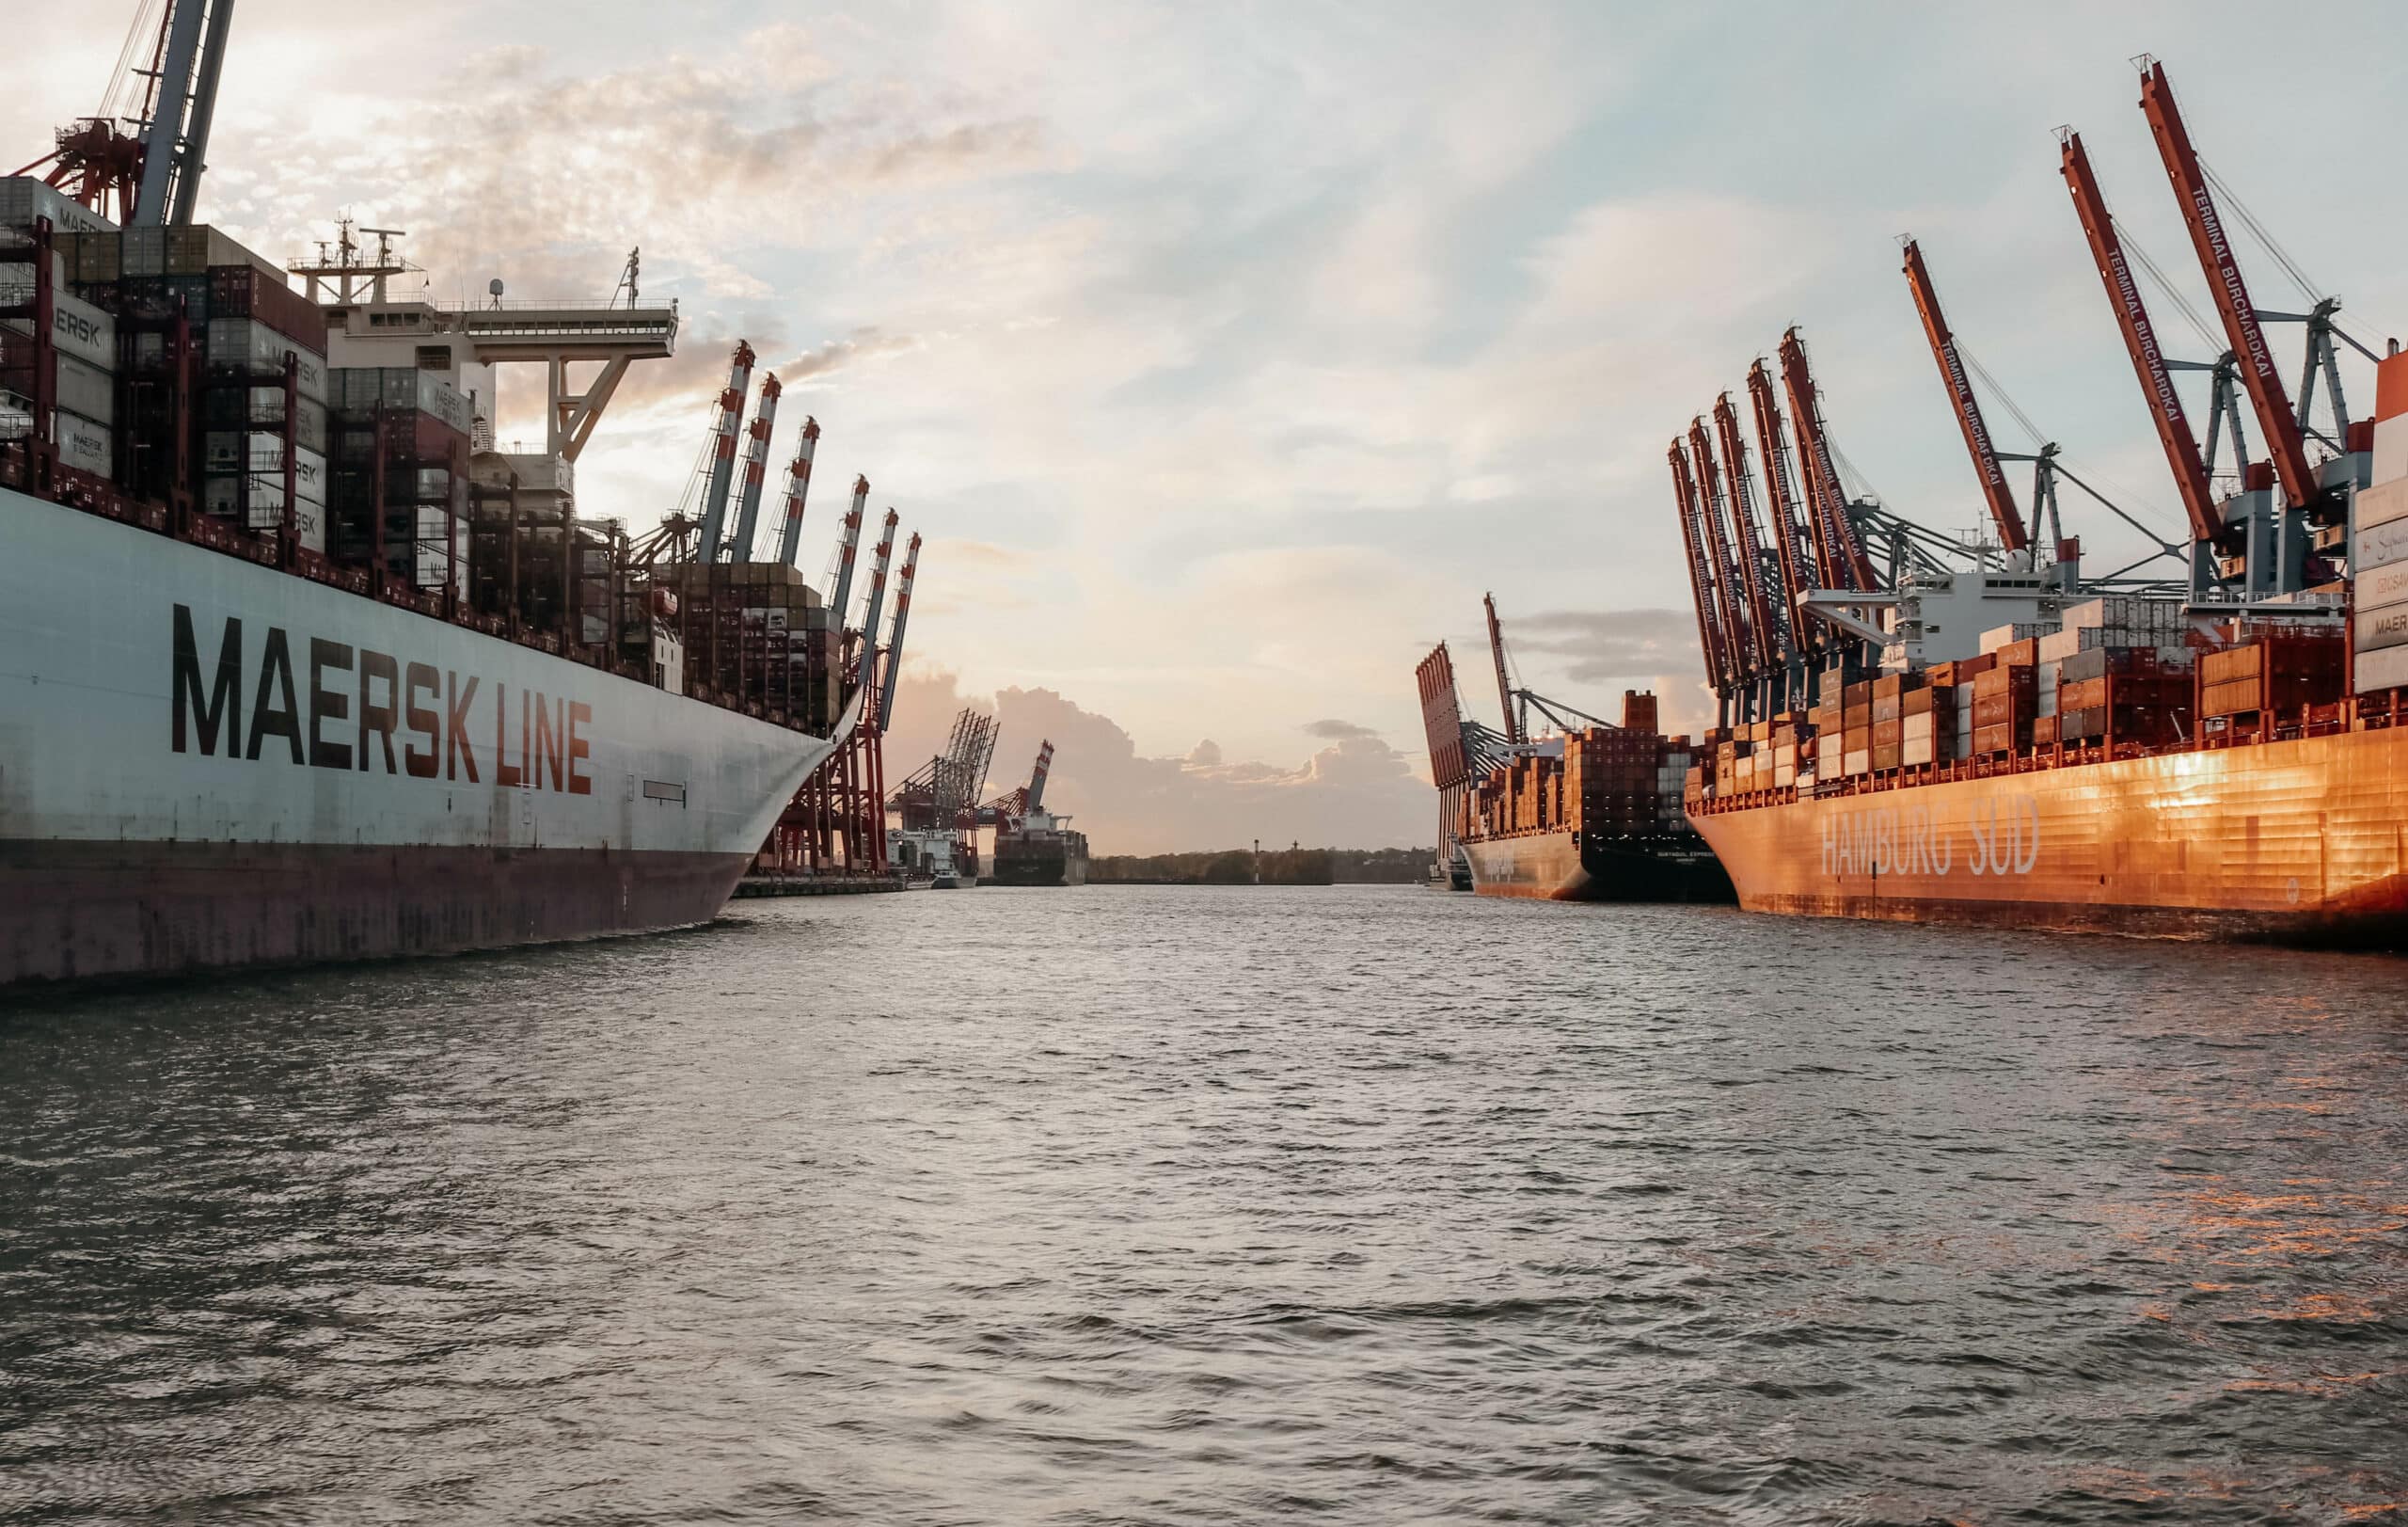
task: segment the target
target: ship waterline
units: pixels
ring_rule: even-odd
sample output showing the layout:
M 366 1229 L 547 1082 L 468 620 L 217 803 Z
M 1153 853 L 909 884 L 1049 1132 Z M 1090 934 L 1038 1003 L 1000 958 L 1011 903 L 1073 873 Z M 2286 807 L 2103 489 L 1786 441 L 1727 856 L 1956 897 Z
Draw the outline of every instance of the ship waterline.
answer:
M 1690 819 L 1730 872 L 1747 911 L 2381 947 L 2408 946 L 2408 859 L 2398 782 L 2408 775 L 2408 729 L 2384 728 L 2198 751 L 1693 813 Z
M 0 982 L 437 952 L 694 925 L 715 916 L 786 803 L 836 743 L 483 633 L 13 491 L 0 490 Z M 834 739 L 857 720 L 858 695 Z

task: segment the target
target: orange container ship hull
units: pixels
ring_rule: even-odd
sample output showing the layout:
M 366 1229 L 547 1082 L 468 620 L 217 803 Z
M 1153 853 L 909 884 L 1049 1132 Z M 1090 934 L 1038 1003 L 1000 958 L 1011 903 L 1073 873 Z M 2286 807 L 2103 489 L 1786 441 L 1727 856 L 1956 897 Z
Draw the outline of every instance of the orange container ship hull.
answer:
M 1729 871 L 1745 911 L 2372 947 L 2408 947 L 2408 728 L 2385 728 L 1758 804 L 1691 807 L 1690 819 Z

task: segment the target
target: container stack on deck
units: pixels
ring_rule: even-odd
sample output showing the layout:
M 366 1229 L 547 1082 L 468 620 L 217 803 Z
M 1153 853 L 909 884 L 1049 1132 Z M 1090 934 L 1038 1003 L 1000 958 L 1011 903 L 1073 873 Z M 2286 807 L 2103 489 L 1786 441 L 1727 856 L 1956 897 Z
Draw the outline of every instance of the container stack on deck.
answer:
M 1692 758 L 1688 739 L 1657 734 L 1655 695 L 1635 692 L 1625 697 L 1624 726 L 1592 726 L 1562 735 L 1560 754 L 1550 751 L 1525 753 L 1463 792 L 1454 825 L 1458 837 L 1473 839 L 1566 832 L 1638 839 L 1686 835 L 1677 790 Z

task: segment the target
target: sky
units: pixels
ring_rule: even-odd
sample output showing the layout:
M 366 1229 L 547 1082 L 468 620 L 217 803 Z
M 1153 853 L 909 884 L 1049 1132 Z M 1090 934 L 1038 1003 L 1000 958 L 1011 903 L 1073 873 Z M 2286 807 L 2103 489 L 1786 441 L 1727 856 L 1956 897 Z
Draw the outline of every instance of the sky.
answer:
M 2370 344 L 2408 330 L 2408 215 L 2381 169 L 2408 126 L 2408 14 L 2390 5 L 2167 4 L 1974 6 L 1231 5 L 924 0 L 873 7 L 430 0 L 342 14 L 299 0 L 241 0 L 202 211 L 271 258 L 299 255 L 342 214 L 401 229 L 435 295 L 605 296 L 640 245 L 644 295 L 680 304 L 679 354 L 632 375 L 579 465 L 580 511 L 648 526 L 685 497 L 733 342 L 748 338 L 787 387 L 776 463 L 807 411 L 823 425 L 803 565 L 822 565 L 854 472 L 926 537 L 893 753 L 908 762 L 971 702 L 999 712 L 999 784 L 1017 779 L 1044 734 L 1059 748 L 1052 794 L 1107 852 L 1212 848 L 1258 837 L 1372 847 L 1434 838 L 1413 665 L 1438 640 L 1453 646 L 1471 714 L 1495 722 L 1479 599 L 1494 590 L 1522 682 L 1605 715 L 1626 687 L 1657 689 L 1674 728 L 1708 721 L 1663 447 L 1795 322 L 1808 338 L 1838 450 L 1892 509 L 1951 533 L 1975 525 L 1981 501 L 1899 269 L 1898 235 L 1917 234 L 1960 342 L 2091 482 L 2170 534 L 2180 510 L 2058 173 L 2057 126 L 2080 127 L 2116 215 L 2204 313 L 2206 298 L 2139 107 L 2133 55 L 2164 59 L 2202 153 Z M 11 18 L 42 67 L 0 101 L 0 139 L 40 152 L 52 127 L 98 106 L 135 3 L 118 0 Z M 2096 565 L 2141 538 L 2067 501 Z M 2243 247 L 2262 307 L 2304 304 L 2265 254 Z M 539 397 L 504 387 L 502 436 L 538 434 Z M 2174 311 L 2159 309 L 2170 351 L 2213 358 Z M 2010 415 L 1989 408 L 2002 446 L 2029 448 Z

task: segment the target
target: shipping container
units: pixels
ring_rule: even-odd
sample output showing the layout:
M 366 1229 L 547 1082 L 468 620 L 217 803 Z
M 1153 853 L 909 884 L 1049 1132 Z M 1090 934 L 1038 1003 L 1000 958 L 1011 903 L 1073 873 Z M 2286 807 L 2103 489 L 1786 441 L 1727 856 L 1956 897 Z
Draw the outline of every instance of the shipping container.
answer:
M 101 370 L 113 373 L 119 364 L 116 319 L 111 314 L 63 291 L 54 292 L 53 342 L 58 352 Z M 31 337 L 34 320 L 28 317 L 0 321 L 0 328 L 12 334 Z

